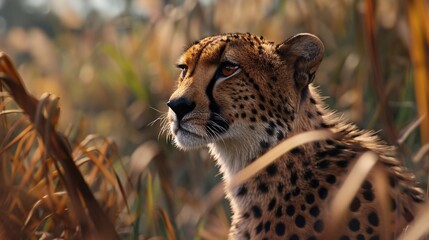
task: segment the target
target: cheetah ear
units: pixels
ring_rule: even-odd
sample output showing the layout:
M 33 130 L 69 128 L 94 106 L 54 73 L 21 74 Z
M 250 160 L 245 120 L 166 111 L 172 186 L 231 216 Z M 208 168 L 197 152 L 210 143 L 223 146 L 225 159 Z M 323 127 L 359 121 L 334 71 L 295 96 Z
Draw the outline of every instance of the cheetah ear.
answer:
M 303 89 L 314 80 L 316 70 L 321 62 L 323 57 L 324 51 L 324 46 L 322 42 L 319 38 L 314 35 L 307 33 L 300 33 L 288 39 L 284 42 L 276 46 L 276 51 L 282 59 L 286 61 L 287 64 L 292 64 L 295 70 L 294 75 L 295 83 L 298 89 L 301 90 Z

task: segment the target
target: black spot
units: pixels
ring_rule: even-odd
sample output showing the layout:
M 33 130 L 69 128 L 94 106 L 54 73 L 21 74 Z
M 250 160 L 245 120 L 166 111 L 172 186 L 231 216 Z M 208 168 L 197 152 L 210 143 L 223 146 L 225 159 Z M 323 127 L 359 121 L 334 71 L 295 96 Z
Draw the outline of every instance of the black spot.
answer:
M 330 174 L 326 176 L 326 181 L 331 184 L 334 184 L 336 182 L 336 178 L 335 175 Z
M 264 226 L 265 233 L 266 231 L 267 233 L 270 229 L 271 223 L 270 221 L 267 221 Z
M 307 116 L 309 119 L 313 118 L 313 114 L 311 112 L 307 112 Z
M 343 151 L 337 148 L 333 148 L 335 149 L 332 149 L 328 151 L 327 152 L 328 155 L 334 157 L 341 154 L 342 152 Z
M 261 115 L 260 117 L 263 122 L 267 122 L 268 120 L 265 115 Z
M 360 228 L 360 224 L 359 220 L 358 220 L 354 218 L 350 220 L 348 224 L 348 226 L 350 230 L 355 232 L 359 230 Z
M 363 196 L 366 200 L 371 201 L 373 201 L 375 196 L 374 195 L 372 190 L 367 190 L 363 192 Z
M 242 196 L 246 194 L 247 192 L 247 188 L 244 186 L 240 186 L 237 192 L 237 196 Z
M 274 164 L 270 164 L 266 169 L 267 174 L 270 176 L 274 176 L 277 172 L 277 166 Z
M 404 214 L 403 214 L 406 221 L 409 222 L 413 221 L 414 217 L 412 213 L 407 209 L 409 208 L 404 207 Z
M 286 214 L 290 216 L 293 216 L 295 212 L 295 207 L 293 205 L 289 205 L 286 209 Z
M 281 217 L 282 215 L 282 206 L 281 205 L 279 206 L 278 207 L 276 210 L 275 216 L 277 217 Z
M 294 234 L 290 236 L 289 240 L 299 240 L 299 237 L 295 234 Z
M 262 182 L 258 184 L 258 190 L 263 193 L 267 193 L 269 190 L 269 188 L 267 184 L 263 182 Z
M 272 81 L 276 82 L 277 81 L 277 77 L 276 76 L 272 76 L 271 79 Z
M 284 126 L 280 119 L 276 119 L 276 124 L 281 127 L 283 127 Z M 277 118 L 277 115 L 276 116 Z
M 293 196 L 298 196 L 299 195 L 301 190 L 299 189 L 301 188 L 296 187 L 291 191 L 293 192 L 291 192 Z
M 354 198 L 351 203 L 349 209 L 350 207 L 350 211 L 355 212 L 357 212 L 359 209 L 361 205 L 359 198 L 355 197 Z
M 255 83 L 253 83 L 253 87 L 257 90 L 259 90 L 259 85 Z
M 309 183 L 310 187 L 315 188 L 317 188 L 319 185 L 319 180 L 315 179 L 311 179 Z
M 369 181 L 365 180 L 362 185 L 362 188 L 367 189 L 365 190 L 369 190 L 372 189 L 372 185 Z
M 302 154 L 303 150 L 299 147 L 296 147 L 292 149 L 291 152 L 291 153 L 295 155 Z
M 380 239 L 378 235 L 372 237 L 368 240 L 379 240 Z
M 245 105 L 241 104 L 239 105 L 240 109 L 244 109 L 244 106 Z
M 395 178 L 393 176 L 389 176 L 389 183 L 392 188 L 394 188 L 396 186 L 396 182 L 397 182 Z
M 359 240 L 365 240 L 365 238 L 362 234 L 358 234 L 356 239 Z
M 280 222 L 276 224 L 275 229 L 277 235 L 279 236 L 283 236 L 285 233 L 285 225 L 282 223 Z
M 292 185 L 296 185 L 296 184 L 298 177 L 297 173 L 296 172 L 292 172 L 291 174 L 290 181 Z
M 247 101 L 248 99 L 249 101 L 249 97 L 248 96 L 244 96 L 243 99 Z
M 246 116 L 247 116 L 245 112 L 242 112 L 241 114 L 241 118 L 246 118 Z
M 369 227 L 367 227 L 366 231 L 368 234 L 372 234 L 374 232 L 373 228 Z
M 263 140 L 263 141 L 260 142 L 260 145 L 263 150 L 265 150 L 270 147 L 269 143 L 268 142 Z
M 257 110 L 254 108 L 251 109 L 252 114 L 257 114 Z
M 323 231 L 324 227 L 324 225 L 323 221 L 319 219 L 320 220 L 318 220 L 315 222 L 313 227 L 315 231 L 319 233 Z
M 283 197 L 284 201 L 289 201 L 291 197 L 291 193 L 289 191 L 287 194 L 286 192 L 284 196 Z
M 246 239 L 250 239 L 250 233 L 249 232 L 245 232 L 244 236 L 245 238 Z
M 284 184 L 282 183 L 278 183 L 277 185 L 277 189 L 278 193 L 282 193 L 284 189 Z
M 320 198 L 321 199 L 323 200 L 324 198 L 325 200 L 328 194 L 328 192 L 326 188 L 324 187 L 320 187 L 318 191 L 318 194 Z
M 325 169 L 329 167 L 330 165 L 330 161 L 326 160 L 322 160 L 322 161 L 316 163 L 316 167 L 321 169 Z
M 378 226 L 379 224 L 379 220 L 377 214 L 374 212 L 372 212 L 368 214 L 368 222 L 374 226 Z
M 263 228 L 263 224 L 264 223 L 260 222 L 255 229 L 256 233 L 257 234 L 261 233 L 261 232 Z
M 269 202 L 267 210 L 270 211 L 274 209 L 276 203 L 276 199 L 274 197 L 273 200 L 272 198 L 270 202 Z
M 306 206 L 303 204 L 301 204 L 301 211 L 305 211 L 306 210 Z
M 316 102 L 314 98 L 310 97 L 310 101 L 312 104 L 316 104 Z
M 335 164 L 339 167 L 344 168 L 348 166 L 349 162 L 350 161 L 343 160 L 335 162 Z
M 301 215 L 297 215 L 295 219 L 295 223 L 297 227 L 302 228 L 304 227 L 306 222 L 305 218 Z
M 264 111 L 266 109 L 264 105 L 260 103 L 259 105 L 258 105 L 261 110 Z
M 251 117 L 249 118 L 251 122 L 256 122 L 256 118 L 255 117 Z
M 306 170 L 308 171 L 305 171 L 304 175 L 304 179 L 308 181 L 309 180 L 314 176 L 313 172 L 310 170 Z
M 269 136 L 273 136 L 274 133 L 274 129 L 270 128 L 266 128 L 266 131 Z
M 254 215 L 256 218 L 260 218 L 262 215 L 262 211 L 259 206 L 254 205 L 252 208 L 252 211 Z
M 305 201 L 309 204 L 312 204 L 315 200 L 315 199 L 314 195 L 310 192 L 311 193 L 307 193 L 305 197 Z
M 255 130 L 255 127 L 252 125 L 250 125 L 249 128 L 253 130 Z
M 250 214 L 247 212 L 243 214 L 243 218 L 247 219 L 248 218 L 250 217 Z
M 311 208 L 310 207 L 309 213 L 310 211 L 310 215 L 312 215 L 314 217 L 318 217 L 320 213 L 320 211 L 318 207 L 319 206 L 315 206 Z
M 278 132 L 277 133 L 277 138 L 278 140 L 282 140 L 284 137 L 284 133 L 280 131 Z
M 343 236 L 339 239 L 342 240 L 349 240 L 351 239 L 347 236 Z
M 391 209 L 392 211 L 396 210 L 396 200 L 392 198 L 390 198 L 391 202 Z

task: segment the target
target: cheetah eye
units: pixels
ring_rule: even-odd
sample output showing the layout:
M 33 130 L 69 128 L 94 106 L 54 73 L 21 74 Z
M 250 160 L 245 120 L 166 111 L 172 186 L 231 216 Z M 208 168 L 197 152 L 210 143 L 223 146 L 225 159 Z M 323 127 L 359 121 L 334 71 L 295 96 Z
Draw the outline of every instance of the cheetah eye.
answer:
M 187 65 L 183 64 L 179 64 L 178 63 L 177 68 L 181 69 L 180 78 L 183 79 L 184 79 L 187 73 L 188 67 Z
M 231 62 L 222 62 L 220 66 L 218 71 L 219 77 L 222 80 L 226 79 L 230 77 L 231 77 L 241 71 L 239 65 L 236 64 Z

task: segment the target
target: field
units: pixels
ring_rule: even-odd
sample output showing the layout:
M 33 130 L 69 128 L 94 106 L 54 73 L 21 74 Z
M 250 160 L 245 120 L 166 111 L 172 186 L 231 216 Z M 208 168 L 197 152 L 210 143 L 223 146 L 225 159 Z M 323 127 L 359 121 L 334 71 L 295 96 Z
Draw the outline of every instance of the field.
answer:
M 176 60 L 188 44 L 205 36 L 228 32 L 249 32 L 278 43 L 297 33 L 308 32 L 319 36 L 325 44 L 325 55 L 315 80 L 330 107 L 362 128 L 378 131 L 382 139 L 398 148 L 399 156 L 416 175 L 422 187 L 426 188 L 429 176 L 429 2 L 424 0 L 341 0 L 337 1 L 325 0 L 238 0 L 175 0 L 156 1 L 144 0 L 109 0 L 110 7 L 84 1 L 33 1 L 0 0 L 0 50 L 8 54 L 15 67 L 2 55 L 0 62 L 0 195 L 0 239 L 225 239 L 228 233 L 230 213 L 228 202 L 223 199 L 221 176 L 206 150 L 183 152 L 175 149 L 161 130 L 161 116 L 168 110 L 166 103 L 175 86 L 179 71 L 175 67 Z M 418 227 L 422 232 L 429 227 Z

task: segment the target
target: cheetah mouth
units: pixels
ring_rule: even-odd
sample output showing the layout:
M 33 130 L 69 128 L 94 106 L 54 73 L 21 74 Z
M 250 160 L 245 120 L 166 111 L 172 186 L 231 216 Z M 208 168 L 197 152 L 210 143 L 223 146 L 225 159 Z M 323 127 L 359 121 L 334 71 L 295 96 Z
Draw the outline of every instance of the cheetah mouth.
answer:
M 178 126 L 174 131 L 174 135 L 176 136 L 180 134 L 178 133 L 181 133 L 185 135 L 195 137 L 193 138 L 198 138 L 203 139 L 203 137 L 202 136 L 198 134 L 188 130 L 180 126 Z

